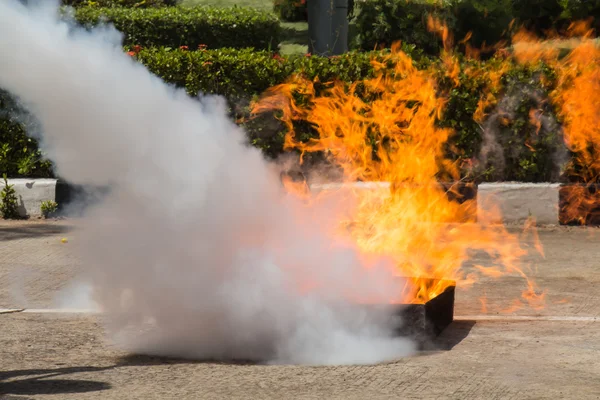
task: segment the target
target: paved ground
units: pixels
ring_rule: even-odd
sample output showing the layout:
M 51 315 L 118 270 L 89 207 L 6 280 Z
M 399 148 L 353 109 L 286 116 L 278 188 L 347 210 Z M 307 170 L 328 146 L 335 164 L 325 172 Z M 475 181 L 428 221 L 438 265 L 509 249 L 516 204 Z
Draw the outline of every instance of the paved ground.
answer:
M 518 295 L 523 287 L 516 277 L 506 277 L 499 280 L 486 279 L 468 290 L 458 287 L 456 309 L 457 319 L 436 344 L 437 349 L 391 363 L 373 366 L 309 367 L 211 363 L 160 359 L 124 354 L 105 342 L 98 317 L 92 315 L 24 313 L 0 314 L 0 399 L 84 399 L 91 398 L 114 399 L 141 398 L 242 399 L 397 399 L 600 399 L 600 295 L 597 288 L 599 283 L 600 230 L 576 228 L 544 228 L 539 234 L 545 247 L 546 259 L 533 255 L 529 259 L 538 267 L 534 277 L 548 292 L 548 306 L 537 313 L 523 308 L 507 315 L 490 311 L 507 306 L 505 298 Z M 50 308 L 58 289 L 65 286 L 77 271 L 79 263 L 74 251 L 78 234 L 70 221 L 56 222 L 33 221 L 24 223 L 0 222 L 0 308 Z M 483 315 L 479 298 L 485 292 L 488 298 L 488 314 Z M 63 237 L 69 238 L 69 243 L 60 243 Z

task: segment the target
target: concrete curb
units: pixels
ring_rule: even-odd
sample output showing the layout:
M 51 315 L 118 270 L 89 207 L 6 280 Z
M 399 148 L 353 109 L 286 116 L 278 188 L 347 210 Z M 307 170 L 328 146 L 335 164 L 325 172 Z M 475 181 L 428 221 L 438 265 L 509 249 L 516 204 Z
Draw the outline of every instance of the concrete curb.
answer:
M 559 194 L 561 184 L 541 183 L 502 182 L 504 183 L 484 183 L 478 185 L 477 207 L 478 219 L 482 220 L 493 207 L 500 210 L 501 219 L 490 219 L 490 223 L 513 222 L 522 222 L 533 216 L 538 224 L 559 224 Z
M 13 185 L 18 198 L 19 207 L 18 210 L 21 217 L 37 218 L 42 216 L 41 207 L 41 202 L 52 200 L 58 202 L 58 210 L 60 214 L 68 204 L 70 216 L 78 216 L 88 206 L 97 202 L 105 195 L 109 192 L 108 188 L 90 186 L 72 185 L 60 180 L 54 179 L 38 179 L 18 178 L 16 179 L 8 179 L 8 184 Z M 0 190 L 3 186 L 4 185 L 0 185 Z
M 483 183 L 475 186 L 476 190 L 473 195 L 477 203 L 477 215 L 479 220 L 492 223 L 507 222 L 521 222 L 530 217 L 535 218 L 538 224 L 560 224 L 559 208 L 561 184 L 555 183 L 536 183 L 502 182 L 500 183 Z M 54 179 L 9 179 L 9 184 L 13 184 L 19 198 L 19 211 L 22 216 L 37 217 L 41 215 L 40 205 L 43 201 L 52 200 L 57 201 L 61 205 L 72 200 L 74 196 L 84 193 L 83 189 L 71 187 L 65 189 L 67 185 Z M 344 189 L 358 189 L 362 190 L 385 189 L 389 187 L 389 182 L 358 182 L 350 184 L 331 183 L 327 184 L 314 184 L 310 186 L 312 192 L 316 193 Z M 502 218 L 497 220 L 487 220 L 488 211 L 493 207 L 501 212 Z
M 559 191 L 562 184 L 554 183 L 532 183 L 510 182 L 501 182 L 499 183 L 484 183 L 477 185 L 474 195 L 477 203 L 477 217 L 480 222 L 493 223 L 522 222 L 533 216 L 538 224 L 559 224 Z M 383 182 L 358 182 L 354 184 L 315 184 L 310 186 L 313 192 L 320 192 L 344 189 L 352 189 L 367 190 L 389 188 L 389 183 Z M 489 215 L 501 216 L 501 218 L 490 218 Z M 500 211 L 500 214 L 491 212 L 494 209 Z
M 20 179 L 8 179 L 8 184 L 13 185 L 19 201 L 19 214 L 23 217 L 38 217 L 42 215 L 40 207 L 42 202 L 56 199 L 56 189 L 57 179 L 32 179 L 22 178 Z

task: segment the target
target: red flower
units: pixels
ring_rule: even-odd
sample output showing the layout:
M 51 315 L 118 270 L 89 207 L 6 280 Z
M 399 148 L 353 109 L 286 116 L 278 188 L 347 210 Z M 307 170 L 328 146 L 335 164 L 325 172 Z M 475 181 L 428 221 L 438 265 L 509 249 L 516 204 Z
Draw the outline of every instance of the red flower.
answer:
M 313 55 L 311 53 L 307 53 L 306 52 L 305 57 L 310 57 Z
M 130 51 L 126 53 L 130 56 L 135 56 L 137 53 L 133 51 Z
M 198 49 L 204 51 L 202 50 L 206 50 L 207 46 L 208 45 L 203 44 L 199 44 L 198 47 Z
M 178 47 L 182 50 L 188 50 L 188 46 L 184 46 L 186 45 Z
M 142 47 L 139 45 L 135 45 L 133 48 L 136 53 L 139 53 L 141 51 Z
M 284 59 L 277 53 L 276 52 L 273 56 L 273 60 L 274 59 L 281 61 Z

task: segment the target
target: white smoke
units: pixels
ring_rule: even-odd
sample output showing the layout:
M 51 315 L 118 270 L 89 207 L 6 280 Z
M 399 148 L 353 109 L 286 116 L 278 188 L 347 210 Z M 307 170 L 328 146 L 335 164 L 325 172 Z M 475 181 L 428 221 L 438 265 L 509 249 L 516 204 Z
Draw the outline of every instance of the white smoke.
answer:
M 543 165 L 541 159 L 539 167 L 551 172 L 546 178 L 553 182 L 559 180 L 568 159 L 568 152 L 563 143 L 561 128 L 551 112 L 543 112 L 547 105 L 547 98 L 541 90 L 531 85 L 516 85 L 510 86 L 506 94 L 502 97 L 493 111 L 486 119 L 481 127 L 483 139 L 478 157 L 478 161 L 481 169 L 493 167 L 492 179 L 500 181 L 506 180 L 506 166 L 509 161 L 526 159 L 532 151 L 522 143 L 518 142 L 523 138 L 515 138 L 510 128 L 504 127 L 502 120 L 514 121 L 518 116 L 519 108 L 527 105 L 534 113 L 534 120 L 539 123 L 538 132 L 532 135 L 531 140 L 532 144 L 542 141 L 550 155 L 551 165 Z
M 282 192 L 277 169 L 266 162 L 259 151 L 246 145 L 244 133 L 227 119 L 223 102 L 217 98 L 190 99 L 183 91 L 168 86 L 122 52 L 119 33 L 107 27 L 88 32 L 59 21 L 56 2 L 43 1 L 39 7 L 26 7 L 14 0 L 0 0 L 0 86 L 17 96 L 41 122 L 43 145 L 62 177 L 76 184 L 111 185 L 111 192 L 88 218 L 78 240 L 95 301 L 109 318 L 109 333 L 124 349 L 149 354 L 202 358 L 245 358 L 294 363 L 371 363 L 407 355 L 414 349 L 409 341 L 392 337 L 394 321 L 390 313 L 368 313 L 351 299 L 388 299 L 398 294 L 404 284 L 392 276 L 393 263 L 383 259 L 368 259 L 359 255 L 352 243 L 333 239 L 332 231 L 339 215 L 326 201 L 311 208 Z

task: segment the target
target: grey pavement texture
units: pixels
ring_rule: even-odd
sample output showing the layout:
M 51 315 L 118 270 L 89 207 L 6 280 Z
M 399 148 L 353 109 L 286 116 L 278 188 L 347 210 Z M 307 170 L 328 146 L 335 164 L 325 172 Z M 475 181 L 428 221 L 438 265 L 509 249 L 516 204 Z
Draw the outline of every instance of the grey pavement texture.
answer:
M 536 311 L 525 307 L 505 315 L 494 310 L 508 307 L 524 288 L 517 276 L 483 279 L 470 288 L 457 287 L 456 314 L 459 318 L 444 332 L 431 350 L 390 363 L 368 366 L 311 367 L 301 366 L 276 366 L 171 360 L 127 354 L 117 349 L 104 338 L 100 315 L 22 313 L 0 314 L 0 399 L 284 399 L 600 399 L 600 331 L 599 256 L 600 230 L 591 228 L 546 227 L 539 231 L 546 257 L 533 254 L 527 257 L 533 266 L 533 277 L 547 293 L 546 308 Z M 50 308 L 59 290 L 69 285 L 81 265 L 76 253 L 77 221 L 54 221 L 0 222 L 0 308 Z M 479 299 L 484 293 L 487 298 L 488 315 L 501 319 L 486 321 Z M 547 321 L 543 317 L 582 317 L 578 320 Z M 511 319 L 513 315 L 541 317 L 530 321 Z

